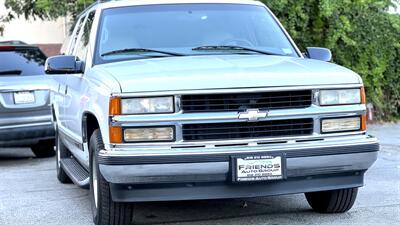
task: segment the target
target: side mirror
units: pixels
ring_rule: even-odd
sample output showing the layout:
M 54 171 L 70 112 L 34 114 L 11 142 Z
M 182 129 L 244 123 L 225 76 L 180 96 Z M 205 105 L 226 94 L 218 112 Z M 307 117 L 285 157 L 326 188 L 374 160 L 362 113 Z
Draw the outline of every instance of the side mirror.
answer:
M 45 70 L 46 74 L 70 74 L 83 73 L 83 62 L 79 61 L 75 56 L 72 56 L 61 55 L 57 56 L 49 57 L 46 61 L 45 66 Z
M 332 54 L 330 50 L 326 48 L 313 47 L 310 47 L 306 48 L 306 56 L 311 59 L 319 60 L 327 62 L 330 62 L 332 59 Z

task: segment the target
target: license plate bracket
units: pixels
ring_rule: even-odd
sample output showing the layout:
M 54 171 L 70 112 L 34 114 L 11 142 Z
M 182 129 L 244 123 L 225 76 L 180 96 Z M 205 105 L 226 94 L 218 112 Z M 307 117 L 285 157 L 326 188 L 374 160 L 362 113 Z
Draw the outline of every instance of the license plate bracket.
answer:
M 35 103 L 35 95 L 33 91 L 22 91 L 20 92 L 14 92 L 13 96 L 14 98 L 14 102 L 16 105 L 23 104 L 31 104 Z
M 231 157 L 231 164 L 230 168 L 232 176 L 232 183 L 245 183 L 260 182 L 277 181 L 286 179 L 286 155 L 283 153 L 270 153 L 272 154 L 252 155 L 244 155 Z

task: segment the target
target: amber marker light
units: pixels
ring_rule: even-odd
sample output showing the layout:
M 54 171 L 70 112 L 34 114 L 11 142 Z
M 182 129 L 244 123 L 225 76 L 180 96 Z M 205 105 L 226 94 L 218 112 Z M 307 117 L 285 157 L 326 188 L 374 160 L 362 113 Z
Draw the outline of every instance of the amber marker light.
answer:
M 367 117 L 365 114 L 361 116 L 361 131 L 366 131 L 367 129 Z
M 122 127 L 118 126 L 111 126 L 110 124 L 109 131 L 110 143 L 115 144 L 122 143 Z M 112 116 L 121 115 L 121 98 L 117 97 L 113 97 L 110 99 L 109 110 L 109 114 L 110 118 Z
M 109 130 L 110 142 L 110 143 L 115 144 L 122 143 L 122 128 L 119 126 L 110 126 Z
M 121 98 L 117 97 L 112 97 L 110 100 L 109 110 L 109 114 L 110 116 L 121 115 Z
M 366 131 L 367 129 L 367 115 L 365 114 L 364 113 L 361 117 L 361 131 Z M 361 104 L 366 104 L 366 97 L 365 88 L 363 87 L 362 86 L 360 90 L 361 98 Z
M 363 87 L 362 86 L 360 90 L 361 100 L 361 104 L 366 104 L 366 99 L 365 88 Z

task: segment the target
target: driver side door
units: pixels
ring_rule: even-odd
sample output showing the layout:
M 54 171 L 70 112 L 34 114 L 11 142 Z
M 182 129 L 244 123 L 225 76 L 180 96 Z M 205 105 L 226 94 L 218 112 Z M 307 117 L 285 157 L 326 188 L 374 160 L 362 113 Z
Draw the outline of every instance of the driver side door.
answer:
M 83 147 L 82 122 L 82 107 L 86 102 L 90 96 L 87 96 L 82 93 L 88 93 L 88 83 L 84 73 L 79 74 L 73 74 L 68 76 L 66 84 L 65 106 L 66 106 L 65 110 L 67 125 L 67 129 L 72 137 L 70 145 L 70 150 L 82 165 L 87 165 L 88 157 L 89 155 Z M 89 65 L 88 59 L 89 49 L 90 35 L 95 15 L 95 10 L 90 12 L 88 12 L 75 45 L 73 52 L 74 56 L 85 65 Z M 84 72 L 88 68 L 83 68 Z

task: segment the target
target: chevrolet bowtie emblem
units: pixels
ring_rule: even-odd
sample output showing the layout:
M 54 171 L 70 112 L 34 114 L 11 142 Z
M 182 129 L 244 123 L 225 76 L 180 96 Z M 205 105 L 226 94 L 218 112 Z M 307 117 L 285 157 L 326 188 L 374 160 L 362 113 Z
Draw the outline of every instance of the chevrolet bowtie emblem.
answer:
M 246 109 L 248 110 L 244 112 L 240 112 L 238 118 L 241 119 L 246 119 L 251 122 L 258 121 L 259 119 L 266 118 L 268 114 L 268 111 L 261 111 L 258 109 Z

